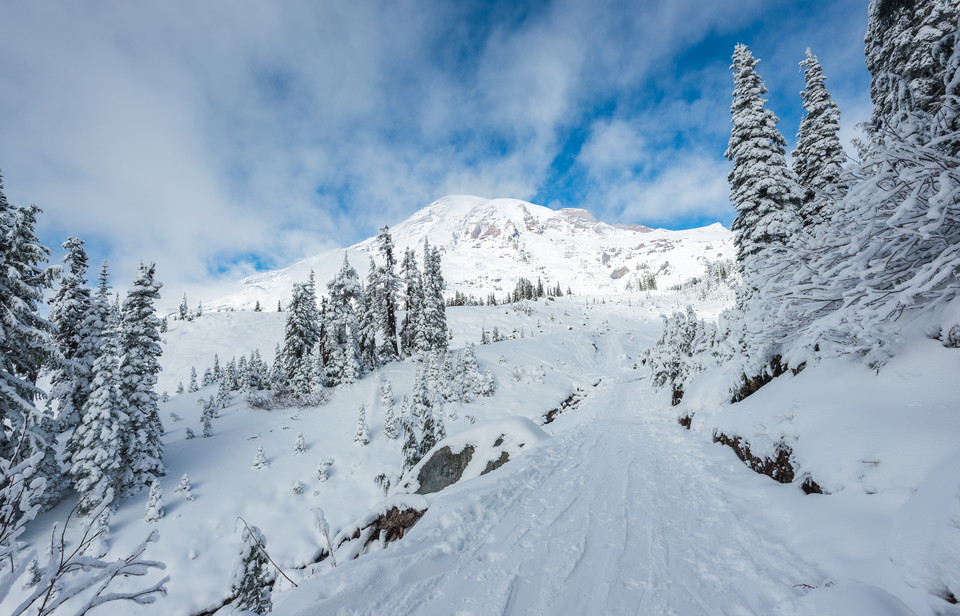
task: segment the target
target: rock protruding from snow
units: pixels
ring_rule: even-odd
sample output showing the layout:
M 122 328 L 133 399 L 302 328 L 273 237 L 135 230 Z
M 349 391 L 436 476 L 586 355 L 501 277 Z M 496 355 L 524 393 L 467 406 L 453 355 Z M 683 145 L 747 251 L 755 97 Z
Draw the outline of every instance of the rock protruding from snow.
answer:
M 420 462 L 401 478 L 397 491 L 426 494 L 438 492 L 458 482 L 480 476 L 499 468 L 522 450 L 532 448 L 550 436 L 528 418 L 513 417 L 506 419 L 480 424 L 441 441 L 426 454 Z
M 382 549 L 389 543 L 402 538 L 406 530 L 414 525 L 428 509 L 428 501 L 422 496 L 411 494 L 399 494 L 383 501 L 337 533 L 331 542 L 334 552 L 334 562 L 347 562 L 371 551 Z M 321 570 L 330 554 L 326 554 L 321 560 L 307 571 L 308 576 Z

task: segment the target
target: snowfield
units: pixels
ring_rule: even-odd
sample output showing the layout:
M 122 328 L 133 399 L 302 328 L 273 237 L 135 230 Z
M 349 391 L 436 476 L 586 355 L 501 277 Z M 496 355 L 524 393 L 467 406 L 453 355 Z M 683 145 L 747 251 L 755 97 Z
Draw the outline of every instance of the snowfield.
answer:
M 322 508 L 334 534 L 384 502 L 384 493 L 374 480 L 379 473 L 401 474 L 401 443 L 385 437 L 375 374 L 332 394 L 328 404 L 315 408 L 254 410 L 237 394 L 213 422 L 213 437 L 201 438 L 199 399 L 215 395 L 215 386 L 173 396 L 178 380 L 187 384 L 191 365 L 201 374 L 218 352 L 221 363 L 258 348 L 268 364 L 282 335 L 284 313 L 209 312 L 193 322 L 172 321 L 165 337 L 159 388 L 172 395 L 160 408 L 166 431 L 165 517 L 155 524 L 144 522 L 145 493 L 124 501 L 113 518 L 108 542 L 111 553 L 126 553 L 156 527 L 161 537 L 145 556 L 166 562 L 170 594 L 153 605 L 109 604 L 97 609 L 100 614 L 231 614 L 227 600 L 241 547 L 239 518 L 263 530 L 271 556 L 299 586 L 281 579 L 273 595 L 275 614 L 951 614 L 960 612 L 940 597 L 960 583 L 960 424 L 953 394 L 960 354 L 929 341 L 876 374 L 855 363 L 815 365 L 796 376 L 783 376 L 737 406 L 701 397 L 691 432 L 679 425 L 667 391 L 652 391 L 641 355 L 660 333 L 660 316 L 697 299 L 680 293 L 654 292 L 601 297 L 574 296 L 505 306 L 449 308 L 452 353 L 495 327 L 512 340 L 475 346 L 481 369 L 491 369 L 497 384 L 496 395 L 468 404 L 446 404 L 446 429 L 451 438 L 477 426 L 527 419 L 536 423 L 579 389 L 578 402 L 541 427 L 551 436 L 518 452 L 503 468 L 413 500 L 427 505 L 426 514 L 400 540 L 353 560 L 311 565 L 326 544 L 313 525 L 313 508 Z M 749 470 L 729 448 L 711 442 L 715 428 L 791 440 L 800 470 L 811 473 L 831 494 L 805 495 L 798 484 L 784 485 Z M 378 371 L 391 382 L 398 411 L 404 394 L 410 395 L 416 363 L 409 361 L 386 365 Z M 52 521 L 64 518 L 74 499 L 33 523 L 26 538 L 37 543 L 48 539 Z M 360 403 L 364 403 L 372 441 L 366 447 L 353 443 Z M 191 478 L 194 502 L 173 491 L 185 472 Z M 723 300 L 697 301 L 701 315 L 717 315 Z M 263 448 L 270 467 L 251 468 L 258 446 Z M 318 479 L 317 466 L 331 457 L 328 481 Z M 303 432 L 307 452 L 296 456 L 293 443 Z

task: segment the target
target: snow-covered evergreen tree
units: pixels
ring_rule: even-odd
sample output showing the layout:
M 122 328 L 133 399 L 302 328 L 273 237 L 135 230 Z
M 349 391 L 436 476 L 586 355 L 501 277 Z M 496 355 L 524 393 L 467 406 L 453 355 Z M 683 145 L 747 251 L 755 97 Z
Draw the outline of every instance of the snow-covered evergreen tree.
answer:
M 446 352 L 448 345 L 446 315 L 445 311 L 446 307 L 443 297 L 443 291 L 445 284 L 442 274 L 439 250 L 435 247 L 430 247 L 426 239 L 424 245 L 423 302 L 420 322 L 422 329 L 418 334 L 419 351 L 427 353 Z
M 806 87 L 801 94 L 805 113 L 797 135 L 797 146 L 793 153 L 793 168 L 800 186 L 804 191 L 803 204 L 800 211 L 801 220 L 805 226 L 817 224 L 830 216 L 830 211 L 822 211 L 828 203 L 842 196 L 842 187 L 838 186 L 840 176 L 846 157 L 838 136 L 840 112 L 827 91 L 823 71 L 818 59 L 808 47 L 806 57 L 799 65 L 803 67 Z
M 249 393 L 249 387 L 250 379 L 249 366 L 245 355 L 241 355 L 241 356 L 237 363 L 237 374 L 236 381 L 238 390 L 243 393 Z
M 659 339 L 646 353 L 647 364 L 650 366 L 652 383 L 657 389 L 667 387 L 672 393 L 672 403 L 675 405 L 679 403 L 685 391 L 695 378 L 706 369 L 718 364 L 717 330 L 714 325 L 698 319 L 692 307 L 688 306 L 685 312 L 675 312 L 671 317 L 664 317 L 664 329 Z
M 868 11 L 868 27 L 865 39 L 866 66 L 871 73 L 871 98 L 874 104 L 872 127 L 882 138 L 884 128 L 896 128 L 903 138 L 925 140 L 921 126 L 899 126 L 915 111 L 933 114 L 941 103 L 945 92 L 943 69 L 938 56 L 949 57 L 951 49 L 934 50 L 943 39 L 956 30 L 960 9 L 954 0 L 903 1 L 899 0 L 871 0 Z
M 445 437 L 445 428 L 442 416 L 442 397 L 439 393 L 440 384 L 436 379 L 437 370 L 431 370 L 430 365 L 436 366 L 438 361 L 438 354 L 428 358 L 423 366 L 417 370 L 414 383 L 411 411 L 413 416 L 418 423 L 419 431 L 421 435 L 418 445 L 418 460 L 424 456 L 434 445 Z M 430 378 L 433 373 L 435 378 Z
M 213 437 L 212 422 L 216 415 L 217 405 L 215 399 L 212 395 L 205 401 L 203 401 L 203 409 L 201 418 L 202 422 L 202 436 L 205 438 Z
M 312 281 L 304 284 L 294 284 L 291 301 L 288 308 L 282 354 L 285 385 L 295 394 L 306 394 L 312 387 L 314 365 L 311 355 L 319 337 L 319 326 L 315 295 Z
M 259 350 L 255 348 L 251 355 L 251 359 L 248 366 L 249 372 L 249 385 L 250 389 L 262 390 L 269 388 L 269 375 L 270 369 L 263 360 Z
M 487 390 L 486 380 L 480 372 L 473 344 L 469 344 L 456 356 L 454 376 L 448 381 L 452 385 L 451 392 L 451 399 L 467 403 L 479 397 L 491 395 Z
M 192 485 L 190 480 L 188 474 L 184 473 L 174 491 L 175 494 L 183 494 L 184 498 L 189 501 L 195 500 L 195 496 L 192 492 Z
M 302 432 L 297 435 L 298 436 L 296 440 L 293 452 L 296 455 L 301 455 L 306 452 L 306 448 L 304 436 Z
M 756 69 L 757 61 L 745 45 L 737 45 L 733 57 L 734 84 L 731 137 L 725 156 L 734 163 L 728 179 L 731 187 L 730 198 L 738 213 L 732 225 L 737 256 L 742 268 L 743 282 L 738 292 L 737 306 L 745 315 L 743 341 L 745 355 L 744 370 L 749 377 L 767 370 L 770 360 L 779 354 L 790 325 L 777 318 L 777 301 L 791 284 L 786 280 L 793 275 L 790 245 L 800 233 L 799 211 L 801 194 L 794 175 L 785 162 L 785 141 L 777 129 L 778 118 L 768 109 L 762 95 L 767 91 Z
M 60 431 L 71 430 L 79 424 L 81 414 L 90 393 L 93 367 L 96 356 L 97 332 L 87 328 L 87 318 L 93 303 L 90 289 L 86 287 L 88 261 L 82 240 L 71 237 L 61 245 L 67 252 L 63 259 L 63 270 L 57 291 L 50 303 L 49 321 L 53 329 L 53 338 L 59 353 L 51 377 L 51 389 L 47 404 L 54 410 Z
M 404 291 L 403 295 L 406 309 L 401 328 L 400 337 L 400 350 L 403 357 L 409 357 L 417 352 L 416 348 L 419 324 L 421 319 L 423 302 L 423 289 L 422 276 L 417 266 L 415 254 L 412 249 L 406 249 L 401 268 L 403 273 Z
M 318 480 L 322 482 L 326 482 L 329 478 L 329 468 L 333 465 L 334 461 L 333 458 L 329 458 L 320 462 L 317 468 L 316 473 Z
M 252 468 L 259 470 L 270 467 L 265 455 L 262 446 L 258 446 L 254 461 L 253 460 Z
M 861 151 L 862 160 L 845 173 L 851 189 L 836 205 L 829 232 L 817 235 L 818 249 L 810 252 L 810 278 L 795 288 L 800 318 L 789 358 L 791 366 L 818 356 L 851 353 L 863 354 L 871 365 L 881 365 L 898 349 L 904 328 L 922 315 L 934 315 L 960 294 L 957 274 L 960 270 L 960 167 L 956 155 L 960 141 L 960 125 L 950 119 L 960 113 L 960 52 L 955 44 L 959 27 L 954 23 L 953 34 L 934 46 L 940 54 L 929 67 L 933 74 L 925 74 L 915 66 L 900 71 L 914 75 L 902 83 L 917 83 L 939 78 L 944 95 L 925 104 L 927 111 L 910 103 L 902 108 L 889 90 L 876 97 L 875 129 Z M 936 13 L 933 2 L 908 8 L 871 4 L 871 30 L 867 53 L 901 54 L 903 63 L 912 52 L 904 41 L 918 34 L 922 20 Z M 892 23 L 885 30 L 872 21 L 882 9 L 891 11 L 888 17 L 911 16 L 921 20 L 913 25 Z M 875 70 L 891 70 L 893 59 L 877 57 L 871 63 Z M 938 26 L 926 31 L 924 38 L 943 29 Z M 884 83 L 882 75 L 874 74 L 874 85 Z M 925 91 L 937 91 L 928 84 L 917 87 Z M 887 109 L 895 109 L 899 116 L 891 117 Z M 884 41 L 885 36 L 905 39 Z
M 272 609 L 271 592 L 272 577 L 268 559 L 263 551 L 266 547 L 266 538 L 258 527 L 245 525 L 242 534 L 243 545 L 240 551 L 240 558 L 234 574 L 232 591 L 235 598 L 233 604 L 235 610 L 240 611 L 244 610 L 260 615 L 269 613 Z
M 484 372 L 483 378 L 481 382 L 481 386 L 478 394 L 482 397 L 488 397 L 493 395 L 496 390 L 496 382 L 490 369 L 488 367 Z
M 285 371 L 283 365 L 283 359 L 282 350 L 278 342 L 275 348 L 274 360 L 269 375 L 270 389 L 275 392 L 279 392 L 283 389 L 285 378 Z
M 164 517 L 163 501 L 161 488 L 158 480 L 153 480 L 150 487 L 145 514 L 145 521 L 149 523 L 155 523 Z
M 382 363 L 386 363 L 396 360 L 399 356 L 397 318 L 398 297 L 402 283 L 397 273 L 397 264 L 394 252 L 394 245 L 388 227 L 384 226 L 380 229 L 377 239 L 378 250 L 384 264 L 376 268 L 376 279 L 373 295 L 376 301 L 375 310 L 377 317 L 378 328 L 381 338 L 381 344 L 378 350 L 378 355 Z
M 35 518 L 39 510 L 39 496 L 44 488 L 45 479 L 37 476 L 36 465 L 42 454 L 38 452 L 25 459 L 15 449 L 16 462 L 0 457 L 0 560 L 4 565 L 0 570 L 0 600 L 9 598 L 7 593 L 19 582 L 27 582 L 21 586 L 25 594 L 15 597 L 20 604 L 14 610 L 15 614 L 52 614 L 67 601 L 72 601 L 70 610 L 83 615 L 102 603 L 130 600 L 142 605 L 148 603 L 157 596 L 166 594 L 167 577 L 147 588 L 129 588 L 121 590 L 111 586 L 113 580 L 145 575 L 151 569 L 162 569 L 164 564 L 140 558 L 148 543 L 156 541 L 155 531 L 128 556 L 108 562 L 102 560 L 102 533 L 108 523 L 109 513 L 105 510 L 89 519 L 80 532 L 65 526 L 59 540 L 51 540 L 42 566 L 34 551 L 25 552 L 19 538 L 28 523 Z M 82 536 L 79 545 L 66 544 L 64 536 Z M 23 445 L 22 433 L 16 439 L 18 449 Z
M 361 445 L 367 445 L 369 442 L 369 429 L 366 421 L 365 412 L 365 406 L 362 402 L 359 407 L 357 429 L 355 435 L 354 442 Z
M 0 176 L 0 313 L 2 325 L 0 329 L 0 427 L 0 456 L 14 463 L 13 454 L 18 451 L 26 459 L 40 451 L 42 458 L 35 466 L 36 473 L 48 480 L 47 488 L 41 499 L 41 507 L 46 510 L 58 499 L 63 477 L 56 451 L 56 424 L 51 416 L 36 408 L 33 401 L 43 395 L 36 385 L 41 366 L 56 353 L 50 333 L 50 325 L 38 314 L 45 290 L 51 287 L 55 270 L 44 265 L 49 259 L 50 250 L 41 244 L 35 232 L 36 217 L 40 210 L 36 206 L 16 207 L 7 203 Z M 26 439 L 23 448 L 18 449 L 18 440 L 11 437 L 22 434 L 26 426 Z
M 411 419 L 407 416 L 400 416 L 399 423 L 402 431 L 403 441 L 402 451 L 404 459 L 403 465 L 404 471 L 408 470 L 416 465 L 422 457 L 420 453 L 420 445 L 418 441 L 416 429 Z
M 358 340 L 359 332 L 359 322 L 355 307 L 360 302 L 361 290 L 357 273 L 349 263 L 345 253 L 343 266 L 334 279 L 328 283 L 329 299 L 326 310 L 325 351 L 328 355 L 324 368 L 327 383 L 334 387 L 355 382 L 359 379 L 361 371 L 360 345 Z
M 359 304 L 360 315 L 359 321 L 358 342 L 360 349 L 362 373 L 370 373 L 380 365 L 376 340 L 378 325 L 378 318 L 376 310 L 377 299 L 375 293 L 377 281 L 375 274 L 377 267 L 371 258 L 370 266 L 371 274 L 368 278 L 368 284 L 361 292 Z
M 180 320 L 187 320 L 189 317 L 189 311 L 186 294 L 184 294 L 182 301 L 179 308 L 179 316 Z
M 196 368 L 192 366 L 191 368 L 189 380 L 187 389 L 188 393 L 193 393 L 198 391 L 199 387 L 197 379 L 197 373 Z
M 231 391 L 235 391 L 239 389 L 238 382 L 237 364 L 235 356 L 228 361 L 224 369 L 224 375 L 223 377 Z
M 207 368 L 204 372 L 201 381 L 201 386 L 206 387 L 210 385 L 214 382 L 213 372 L 211 368 Z
M 220 409 L 224 409 L 230 404 L 230 390 L 225 378 L 221 378 L 218 384 L 218 390 L 216 396 L 216 406 Z
M 129 427 L 128 405 L 121 392 L 116 335 L 107 338 L 94 365 L 92 391 L 83 413 L 81 423 L 68 440 L 67 451 L 72 453 L 68 459 L 70 476 L 75 490 L 80 496 L 78 510 L 82 517 L 97 509 L 109 495 L 120 489 L 123 459 L 122 451 L 126 444 L 123 435 Z
M 378 388 L 378 394 L 380 406 L 384 411 L 384 435 L 389 439 L 393 440 L 398 439 L 397 424 L 393 409 L 394 407 L 394 396 L 390 381 L 381 377 Z
M 122 357 L 120 365 L 121 392 L 128 405 L 129 424 L 122 434 L 124 445 L 122 451 L 124 472 L 119 485 L 118 496 L 135 494 L 164 475 L 162 434 L 163 428 L 160 419 L 155 386 L 160 369 L 159 320 L 155 315 L 153 301 L 160 299 L 159 290 L 162 285 L 154 279 L 155 264 L 141 265 L 133 286 L 123 303 L 119 335 Z

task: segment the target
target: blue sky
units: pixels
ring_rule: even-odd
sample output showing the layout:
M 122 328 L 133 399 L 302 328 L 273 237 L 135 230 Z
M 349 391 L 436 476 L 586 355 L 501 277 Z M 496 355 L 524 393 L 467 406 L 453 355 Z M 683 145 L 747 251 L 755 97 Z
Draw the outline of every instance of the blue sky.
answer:
M 257 2 L 253 1 L 65 3 L 40 0 L 28 3 L 4 2 L 0 24 L 0 166 L 9 200 L 42 206 L 41 233 L 54 248 L 69 234 L 84 238 L 94 259 L 110 256 L 121 287 L 139 260 L 155 260 L 169 294 L 287 264 L 305 256 L 358 241 L 446 194 L 516 197 L 552 207 L 586 207 L 602 220 L 677 228 L 732 221 L 723 155 L 729 133 L 730 57 L 735 43 L 747 43 L 758 58 L 782 132 L 792 144 L 801 115 L 799 62 L 808 46 L 821 58 L 831 93 L 842 109 L 845 139 L 869 113 L 869 81 L 862 55 L 867 5 L 863 0 L 738 2 L 577 0 L 518 2 Z

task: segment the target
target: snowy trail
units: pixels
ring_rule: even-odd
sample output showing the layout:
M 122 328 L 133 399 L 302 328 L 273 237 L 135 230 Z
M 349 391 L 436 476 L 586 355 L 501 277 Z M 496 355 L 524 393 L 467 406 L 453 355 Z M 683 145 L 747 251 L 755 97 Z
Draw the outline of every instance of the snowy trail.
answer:
M 402 542 L 305 583 L 304 589 L 278 598 L 277 613 L 478 614 L 782 614 L 801 592 L 795 585 L 820 583 L 824 576 L 779 544 L 776 513 L 758 513 L 766 490 L 787 490 L 751 473 L 725 449 L 689 437 L 680 427 L 649 409 L 637 408 L 638 387 L 603 381 L 577 411 L 594 416 L 492 474 L 452 488 L 432 498 L 430 511 Z

